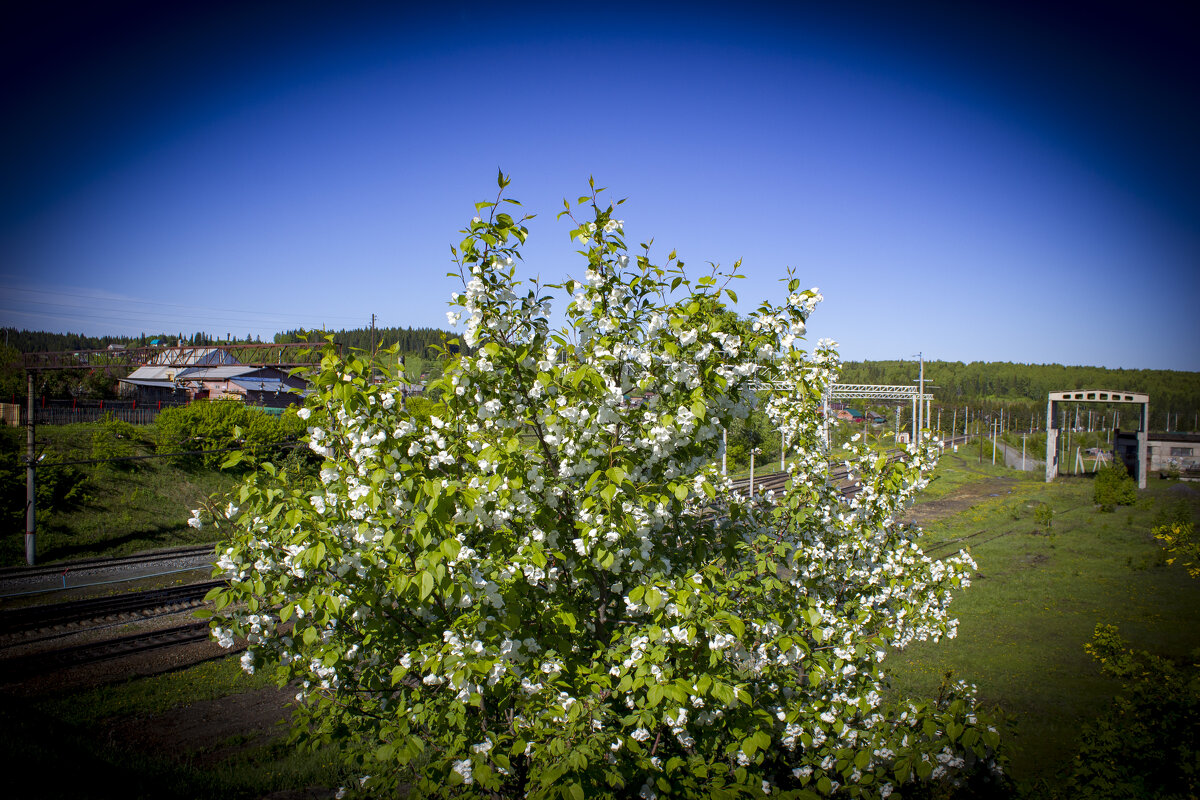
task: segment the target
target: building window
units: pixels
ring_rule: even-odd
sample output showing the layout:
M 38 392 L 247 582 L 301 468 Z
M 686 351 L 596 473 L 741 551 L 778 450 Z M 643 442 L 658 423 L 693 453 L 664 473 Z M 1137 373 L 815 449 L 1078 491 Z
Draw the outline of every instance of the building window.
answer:
M 1170 455 L 1173 457 L 1189 457 L 1193 456 L 1193 447 L 1170 447 Z

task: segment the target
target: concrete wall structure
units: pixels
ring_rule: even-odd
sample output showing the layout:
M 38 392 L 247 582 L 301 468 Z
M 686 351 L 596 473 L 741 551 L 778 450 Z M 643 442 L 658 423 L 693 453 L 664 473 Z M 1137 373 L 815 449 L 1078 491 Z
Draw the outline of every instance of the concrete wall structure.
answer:
M 1074 390 L 1049 393 L 1047 411 L 1046 482 L 1052 481 L 1059 473 L 1058 450 L 1059 420 L 1059 404 L 1065 402 L 1106 403 L 1127 403 L 1139 405 L 1138 429 L 1135 435 L 1136 451 L 1135 469 L 1130 470 L 1140 489 L 1145 488 L 1148 469 L 1148 450 L 1149 398 L 1147 394 L 1106 390 Z
M 1200 473 L 1200 434 L 1190 434 L 1169 432 L 1150 434 L 1148 447 L 1149 471 L 1177 470 L 1183 473 Z

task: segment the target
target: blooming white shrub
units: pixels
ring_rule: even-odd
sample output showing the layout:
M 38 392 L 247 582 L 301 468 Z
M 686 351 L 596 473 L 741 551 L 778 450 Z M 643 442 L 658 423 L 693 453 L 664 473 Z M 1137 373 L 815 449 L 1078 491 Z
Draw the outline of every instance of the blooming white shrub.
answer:
M 247 639 L 246 669 L 275 668 L 281 681 L 301 680 L 299 734 L 314 741 L 337 735 L 362 781 L 346 790 L 381 797 L 406 786 L 410 796 L 588 797 L 894 796 L 916 781 L 949 781 L 993 759 L 999 736 L 977 717 L 971 690 L 959 685 L 945 702 L 886 704 L 883 662 L 888 649 L 955 634 L 948 608 L 952 588 L 965 586 L 973 564 L 965 552 L 940 562 L 925 557 L 898 516 L 924 483 L 937 449 L 931 441 L 911 446 L 904 461 L 890 464 L 860 448 L 840 453 L 863 487 L 849 502 L 829 481 L 817 407 L 839 364 L 831 342 L 800 349 L 806 319 L 820 297 L 789 277 L 786 305 L 763 304 L 746 323 L 723 311 L 730 274 L 688 279 L 673 252 L 664 268 L 651 264 L 649 250 L 630 258 L 613 207 L 601 204 L 594 190 L 580 202 L 593 216 L 569 232 L 584 245 L 585 277 L 556 286 L 522 285 L 513 266 L 528 230 L 494 203 L 482 203 L 455 252 L 464 289 L 450 300 L 468 349 L 447 359 L 437 412 L 423 422 L 395 401 L 396 387 L 370 384 L 364 362 L 326 351 L 306 410 L 311 448 L 326 459 L 317 479 L 300 484 L 266 466 L 237 489 L 233 538 L 221 548 L 220 569 L 231 585 L 215 593 L 214 637 Z M 760 403 L 791 446 L 788 489 L 770 496 L 737 495 L 713 464 L 722 429 Z M 554 290 L 569 296 L 564 330 L 551 329 L 548 317 Z

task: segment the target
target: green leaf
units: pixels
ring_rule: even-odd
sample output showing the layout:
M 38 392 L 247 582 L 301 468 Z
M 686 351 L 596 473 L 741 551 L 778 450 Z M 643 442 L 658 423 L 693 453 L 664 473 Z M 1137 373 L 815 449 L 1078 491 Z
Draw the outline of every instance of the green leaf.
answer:
M 434 577 L 429 571 L 421 572 L 419 583 L 419 598 L 422 602 L 431 595 L 434 588 Z
M 651 686 L 650 687 L 647 694 L 647 706 L 652 708 L 658 706 L 663 697 L 664 691 L 662 685 L 656 683 Z
M 439 549 L 443 554 L 447 560 L 452 562 L 457 558 L 462 547 L 461 543 L 455 539 L 450 538 L 443 541 Z

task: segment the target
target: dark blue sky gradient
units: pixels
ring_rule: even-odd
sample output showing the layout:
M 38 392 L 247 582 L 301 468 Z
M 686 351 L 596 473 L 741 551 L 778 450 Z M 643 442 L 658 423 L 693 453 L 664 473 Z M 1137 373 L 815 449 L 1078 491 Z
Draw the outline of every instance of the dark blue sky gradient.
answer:
M 846 358 L 934 357 L 1200 370 L 1200 201 L 1200 83 L 1183 4 L 1134 5 L 1103 1 L 1084 4 L 909 4 L 850 2 L 831 8 L 760 3 L 500 9 L 495 6 L 296 3 L 274 7 L 116 3 L 86 11 L 52 4 L 4 26 L 0 99 L 8 110 L 0 166 L 0 325 L 97 333 L 170 331 L 262 334 L 305 325 L 360 326 L 375 312 L 383 325 L 444 325 L 449 245 L 479 199 L 492 196 L 497 165 L 513 176 L 512 194 L 538 215 L 525 259 L 530 272 L 556 279 L 579 269 L 563 224 L 553 221 L 563 197 L 582 194 L 589 174 L 622 198 L 630 243 L 655 238 L 658 257 L 675 247 L 691 266 L 744 259 L 743 310 L 772 295 L 787 265 L 827 295 L 809 330 L 841 341 Z

